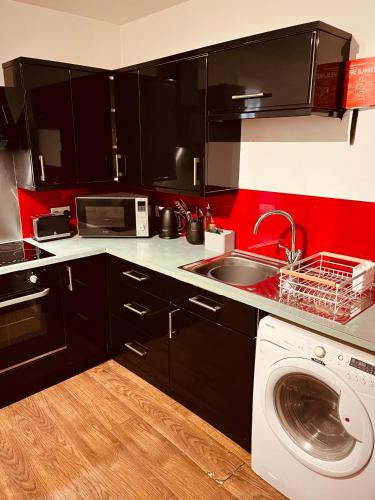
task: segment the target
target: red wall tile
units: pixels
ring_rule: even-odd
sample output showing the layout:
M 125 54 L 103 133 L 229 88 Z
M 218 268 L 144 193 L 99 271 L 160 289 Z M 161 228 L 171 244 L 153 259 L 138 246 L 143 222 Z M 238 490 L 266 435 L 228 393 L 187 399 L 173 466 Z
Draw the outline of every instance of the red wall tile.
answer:
M 272 216 L 262 222 L 257 236 L 253 236 L 253 227 L 258 217 L 265 212 L 272 209 L 280 209 L 289 212 L 295 220 L 297 227 L 297 249 L 301 248 L 305 256 L 323 250 L 375 260 L 375 203 L 280 193 L 246 190 L 240 190 L 235 194 L 212 197 L 206 199 L 183 197 L 187 204 L 193 206 L 197 203 L 203 210 L 208 201 L 213 209 L 213 214 L 218 226 L 236 231 L 236 247 L 284 259 L 284 251 L 277 248 L 277 244 L 272 244 L 262 247 L 257 246 L 267 242 L 271 242 L 280 239 L 290 247 L 290 226 L 286 219 L 280 216 Z M 170 195 L 158 195 L 159 202 L 172 203 L 177 197 Z
M 289 246 L 290 242 L 290 228 L 288 222 L 280 216 L 274 216 L 267 219 L 261 224 L 258 235 L 253 235 L 253 228 L 258 216 L 270 209 L 281 209 L 291 213 L 297 225 L 297 247 L 303 250 L 304 256 L 323 250 L 375 260 L 375 203 L 259 191 L 240 190 L 236 193 L 205 198 L 181 196 L 193 210 L 196 203 L 203 209 L 209 201 L 218 227 L 236 230 L 236 248 L 284 258 L 283 250 L 278 249 L 276 243 L 270 243 L 280 239 Z M 79 195 L 97 192 L 113 192 L 113 187 L 102 186 L 98 188 L 83 188 L 42 192 L 31 192 L 19 189 L 20 212 L 24 238 L 31 235 L 30 216 L 48 212 L 51 206 L 71 205 L 74 224 L 75 220 L 74 198 Z M 178 195 L 156 193 L 155 200 L 158 204 L 172 206 Z M 267 242 L 267 246 L 257 246 Z

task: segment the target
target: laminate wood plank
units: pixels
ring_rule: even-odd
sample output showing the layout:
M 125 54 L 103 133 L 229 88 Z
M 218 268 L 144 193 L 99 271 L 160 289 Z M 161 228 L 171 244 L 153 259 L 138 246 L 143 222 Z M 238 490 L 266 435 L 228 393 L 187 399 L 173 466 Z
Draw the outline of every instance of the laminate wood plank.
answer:
M 226 491 L 214 481 L 195 463 L 166 438 L 158 432 L 142 418 L 136 418 L 130 422 L 131 426 L 116 429 L 116 435 L 127 443 L 127 452 L 136 460 L 141 460 L 152 471 L 157 470 L 158 478 L 171 489 L 176 497 L 186 500 L 208 499 L 227 500 L 233 499 L 233 495 Z M 120 464 L 115 464 L 116 469 Z
M 221 444 L 225 448 L 235 455 L 244 463 L 249 463 L 250 459 L 250 453 L 214 427 L 197 415 L 185 407 L 177 401 L 173 401 L 172 406 L 176 411 L 189 421 L 193 423 L 217 442 Z
M 250 464 L 246 463 L 237 470 L 223 485 L 224 489 L 240 500 L 287 500 L 285 496 L 283 495 L 252 471 Z
M 18 441 L 18 439 L 13 430 L 6 430 L 0 429 L 0 486 L 1 498 L 8 499 L 22 498 L 35 499 L 44 498 L 47 494 L 47 490 L 43 482 L 39 480 L 36 468 L 34 464 L 28 460 L 23 451 L 22 446 Z
M 117 366 L 115 372 L 112 361 L 111 365 L 104 364 L 88 372 L 90 376 L 98 380 L 111 392 L 140 417 L 142 418 L 187 455 L 204 471 L 214 473 L 215 478 L 225 480 L 244 462 L 204 433 L 194 424 L 188 421 L 170 406 L 166 407 L 159 403 L 156 397 L 152 396 L 149 390 L 141 392 L 139 386 L 124 376 L 123 366 L 119 374 Z
M 131 483 L 138 485 L 136 490 L 131 493 L 132 485 L 127 486 L 127 498 L 133 498 L 168 499 L 172 494 L 171 490 L 161 482 L 154 470 L 147 468 L 144 461 L 140 459 L 137 450 L 132 456 L 129 452 L 129 439 L 124 439 L 127 431 L 130 436 L 134 425 L 132 420 L 128 419 L 116 427 L 112 427 L 106 420 L 101 421 L 97 418 L 89 415 L 82 419 L 82 415 L 85 409 L 84 403 L 72 397 L 58 407 L 50 408 L 57 421 L 61 421 L 66 431 L 75 436 L 76 446 L 80 448 L 86 458 L 100 475 L 107 477 L 111 483 L 115 480 L 124 487 L 131 477 Z M 119 430 L 124 429 L 124 433 L 121 433 L 119 437 L 114 433 L 115 429 Z M 120 403 L 120 408 L 124 407 Z
M 54 420 L 48 407 L 43 408 L 36 405 L 31 396 L 21 402 L 4 409 L 4 413 L 14 429 L 17 429 L 16 444 L 13 442 L 13 450 L 17 450 L 19 459 L 24 460 L 30 468 L 32 462 L 36 464 L 38 484 L 46 484 L 48 494 L 36 498 L 86 498 L 94 499 L 105 498 L 105 492 L 113 494 L 117 492 L 110 481 L 107 485 L 99 474 L 94 481 L 90 480 L 90 476 L 96 476 L 96 469 L 90 465 L 75 441 L 76 436 L 63 432 L 60 426 L 60 422 Z M 15 493 L 13 498 L 17 497 Z
M 279 500 L 283 498 L 250 470 L 247 452 L 191 412 L 114 361 L 113 360 L 0 410 L 0 499 L 95 500 L 232 500 L 236 499 Z M 221 477 L 225 480 L 222 486 L 207 475 L 212 470 L 217 478 Z

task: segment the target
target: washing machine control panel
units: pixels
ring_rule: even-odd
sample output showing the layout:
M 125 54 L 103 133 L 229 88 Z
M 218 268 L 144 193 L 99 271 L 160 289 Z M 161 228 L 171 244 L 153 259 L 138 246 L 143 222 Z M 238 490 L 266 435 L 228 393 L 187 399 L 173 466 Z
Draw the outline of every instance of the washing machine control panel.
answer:
M 366 353 L 355 347 L 344 345 L 338 340 L 329 339 L 313 332 L 275 319 L 271 322 L 266 318 L 261 320 L 262 326 L 261 330 L 258 334 L 258 338 L 265 339 L 282 348 L 287 356 L 307 358 L 324 365 L 328 368 L 333 371 L 357 392 L 369 394 L 375 397 L 375 354 Z
M 354 356 L 350 353 L 334 349 L 330 345 L 311 345 L 311 358 L 316 360 L 322 362 L 345 379 L 346 382 L 358 391 L 373 393 L 375 394 L 375 357 L 372 364 L 365 359 L 360 359 L 360 351 Z

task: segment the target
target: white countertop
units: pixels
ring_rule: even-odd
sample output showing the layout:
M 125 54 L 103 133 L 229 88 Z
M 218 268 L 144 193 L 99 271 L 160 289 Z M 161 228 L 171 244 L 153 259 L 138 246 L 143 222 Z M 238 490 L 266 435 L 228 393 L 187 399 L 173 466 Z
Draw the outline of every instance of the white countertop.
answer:
M 197 246 L 188 244 L 185 238 L 180 238 L 173 240 L 163 240 L 157 236 L 147 239 L 83 238 L 76 236 L 72 238 L 52 241 L 47 243 L 39 243 L 31 239 L 25 240 L 56 255 L 44 259 L 0 267 L 0 275 L 20 270 L 29 269 L 104 253 L 116 256 L 146 267 L 180 280 L 260 309 L 274 315 L 308 328 L 315 331 L 368 350 L 375 353 L 375 304 L 344 325 L 318 317 L 248 291 L 242 290 L 178 268 L 180 266 L 217 255 L 216 252 L 205 250 L 204 246 Z

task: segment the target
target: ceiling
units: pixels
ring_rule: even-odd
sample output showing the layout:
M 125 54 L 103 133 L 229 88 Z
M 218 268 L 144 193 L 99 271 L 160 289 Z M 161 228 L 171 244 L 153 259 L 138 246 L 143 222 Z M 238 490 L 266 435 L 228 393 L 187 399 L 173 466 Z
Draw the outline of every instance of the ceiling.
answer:
M 19 2 L 38 6 L 46 8 L 105 21 L 116 24 L 121 25 L 134 20 L 173 6 L 182 3 L 187 0 L 91 0 L 14 0 Z

